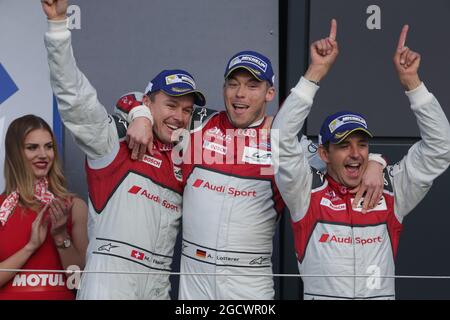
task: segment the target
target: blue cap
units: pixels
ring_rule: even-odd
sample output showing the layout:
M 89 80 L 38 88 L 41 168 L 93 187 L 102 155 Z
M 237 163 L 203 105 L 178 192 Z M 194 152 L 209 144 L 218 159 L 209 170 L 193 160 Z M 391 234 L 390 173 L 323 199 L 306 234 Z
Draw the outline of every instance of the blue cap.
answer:
M 165 93 L 170 96 L 183 96 L 192 93 L 194 93 L 195 98 L 194 103 L 199 106 L 204 106 L 206 102 L 205 96 L 200 91 L 196 89 L 196 85 L 194 79 L 191 74 L 183 70 L 162 70 L 155 78 L 150 81 L 145 90 L 146 95 L 159 91 L 163 91 Z
M 273 70 L 270 59 L 261 54 L 257 52 L 251 51 L 243 51 L 236 54 L 231 58 L 227 64 L 225 71 L 224 77 L 228 78 L 231 73 L 237 69 L 242 68 L 248 70 L 254 77 L 260 81 L 268 81 L 271 86 L 273 86 L 275 79 Z
M 327 117 L 323 123 L 320 131 L 319 138 L 319 145 L 323 145 L 329 142 L 333 144 L 338 144 L 342 142 L 347 136 L 356 131 L 362 131 L 371 137 L 373 137 L 372 133 L 368 129 L 367 123 L 363 115 L 357 113 L 346 111 L 341 111 Z

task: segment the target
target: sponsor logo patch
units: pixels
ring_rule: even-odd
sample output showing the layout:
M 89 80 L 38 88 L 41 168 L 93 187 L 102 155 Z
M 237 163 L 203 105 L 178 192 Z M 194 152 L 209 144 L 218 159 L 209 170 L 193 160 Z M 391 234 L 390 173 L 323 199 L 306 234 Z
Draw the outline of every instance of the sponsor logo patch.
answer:
M 322 198 L 320 204 L 320 205 L 325 206 L 335 211 L 339 211 L 346 210 L 346 205 L 345 203 L 339 204 L 333 204 L 330 200 L 326 198 Z
M 372 209 L 367 210 L 367 214 L 368 212 L 377 211 L 383 211 L 387 210 L 387 205 L 384 197 L 383 195 L 375 207 Z M 355 209 L 352 210 L 359 212 L 362 212 L 362 210 L 364 198 L 362 198 L 358 203 Z M 353 197 L 351 200 L 352 204 L 354 200 L 354 198 Z
M 178 181 L 182 182 L 183 177 L 182 176 L 182 169 L 179 167 L 173 166 L 174 175 L 175 177 Z
M 168 76 L 164 79 L 166 80 L 166 85 L 168 85 L 178 83 L 186 83 L 190 85 L 191 87 L 195 89 L 195 83 L 193 79 L 184 74 L 176 74 Z
M 231 142 L 232 140 L 232 135 L 228 134 L 224 134 L 218 127 L 214 127 L 210 129 L 209 129 L 205 132 L 205 136 L 213 137 L 218 140 L 222 141 Z
M 212 151 L 225 155 L 227 152 L 227 147 L 216 143 L 205 140 L 202 148 Z
M 215 191 L 215 192 L 229 195 L 233 197 L 256 197 L 256 191 L 254 190 L 239 190 L 233 187 L 222 185 L 216 185 L 212 184 L 207 181 L 200 179 L 198 179 L 191 185 L 195 188 L 200 188 L 207 189 L 211 191 Z
M 258 58 L 252 55 L 241 55 L 236 57 L 231 61 L 229 65 L 229 69 L 240 63 L 245 63 L 252 64 L 265 72 L 266 72 L 267 68 L 267 64 L 265 62 Z
M 97 250 L 101 252 L 102 251 L 112 252 L 111 251 L 112 249 L 117 248 L 120 246 L 115 246 L 111 244 L 113 243 L 108 243 L 110 244 L 107 244 L 100 246 Z
M 327 243 L 348 244 L 352 244 L 354 243 L 361 246 L 373 244 L 382 243 L 383 241 L 382 237 L 380 236 L 368 237 L 355 237 L 354 239 L 350 236 L 346 236 L 332 235 L 325 233 L 323 234 L 322 234 L 319 240 L 320 243 Z
M 248 163 L 252 164 L 267 165 L 271 165 L 272 163 L 272 155 L 271 151 L 264 150 L 251 147 L 245 147 L 243 152 L 242 161 Z
M 361 124 L 364 128 L 368 128 L 366 122 L 363 118 L 352 115 L 345 115 L 333 120 L 329 125 L 329 129 L 331 133 L 332 133 L 340 127 L 346 124 L 351 123 L 356 123 Z
M 176 87 L 172 87 L 171 90 L 175 92 L 181 93 L 186 92 L 190 90 L 189 88 L 182 88 Z
M 162 160 L 146 155 L 145 154 L 142 160 L 143 162 L 158 168 L 160 168 L 162 163 Z
M 158 204 L 169 210 L 179 212 L 181 211 L 179 205 L 175 204 L 170 201 L 164 199 L 164 200 L 158 195 L 154 194 L 147 190 L 143 189 L 140 187 L 135 185 L 128 190 L 128 194 L 129 193 L 145 197 L 149 200 L 153 201 Z

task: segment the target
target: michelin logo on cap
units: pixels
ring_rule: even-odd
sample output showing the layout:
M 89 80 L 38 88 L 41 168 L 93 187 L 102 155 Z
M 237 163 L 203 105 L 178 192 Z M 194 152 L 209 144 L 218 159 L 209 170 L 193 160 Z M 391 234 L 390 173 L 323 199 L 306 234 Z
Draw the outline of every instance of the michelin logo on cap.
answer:
M 332 133 L 340 127 L 346 124 L 351 123 L 356 123 L 360 124 L 365 128 L 367 129 L 367 125 L 366 121 L 362 118 L 354 115 L 345 115 L 332 121 L 329 125 L 330 132 Z
M 192 87 L 194 89 L 196 89 L 196 87 L 195 83 L 193 79 L 184 74 L 172 74 L 174 75 L 170 75 L 165 78 L 166 85 L 168 85 L 176 83 L 186 83 Z
M 230 69 L 234 66 L 241 63 L 247 63 L 252 64 L 256 66 L 265 72 L 267 71 L 267 65 L 265 62 L 258 58 L 254 56 L 250 55 L 242 55 L 235 57 L 230 63 L 228 69 Z

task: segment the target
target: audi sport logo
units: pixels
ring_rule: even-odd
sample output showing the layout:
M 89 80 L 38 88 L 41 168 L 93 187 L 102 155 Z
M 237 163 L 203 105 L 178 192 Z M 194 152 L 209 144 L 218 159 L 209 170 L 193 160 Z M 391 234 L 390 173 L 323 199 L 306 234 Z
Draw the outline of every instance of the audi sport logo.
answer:
M 354 244 L 352 243 L 363 245 L 361 246 L 378 243 L 382 243 L 383 240 L 381 236 L 370 237 L 366 238 L 360 237 L 359 236 L 354 238 L 354 239 L 350 236 L 340 236 L 332 235 L 325 233 L 320 237 L 319 242 L 322 243 L 327 243 L 348 244 Z
M 162 200 L 160 196 L 152 193 L 146 190 L 139 186 L 135 185 L 128 190 L 128 193 L 142 196 L 162 206 L 167 209 L 178 212 L 181 211 L 181 210 L 178 205 L 171 202 L 167 200 Z
M 191 185 L 195 188 L 199 188 L 206 189 L 220 193 L 231 195 L 233 197 L 256 197 L 256 191 L 254 190 L 239 190 L 233 187 L 228 187 L 224 185 L 216 185 L 212 184 L 207 181 L 200 179 L 198 179 Z

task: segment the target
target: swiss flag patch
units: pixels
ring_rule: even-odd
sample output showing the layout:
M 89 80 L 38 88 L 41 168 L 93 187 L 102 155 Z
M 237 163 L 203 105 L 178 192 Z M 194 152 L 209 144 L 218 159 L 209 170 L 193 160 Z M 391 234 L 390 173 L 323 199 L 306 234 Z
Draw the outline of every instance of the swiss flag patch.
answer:
M 132 257 L 139 260 L 143 260 L 145 256 L 146 255 L 142 252 L 136 250 L 132 250 L 131 253 L 131 257 Z

